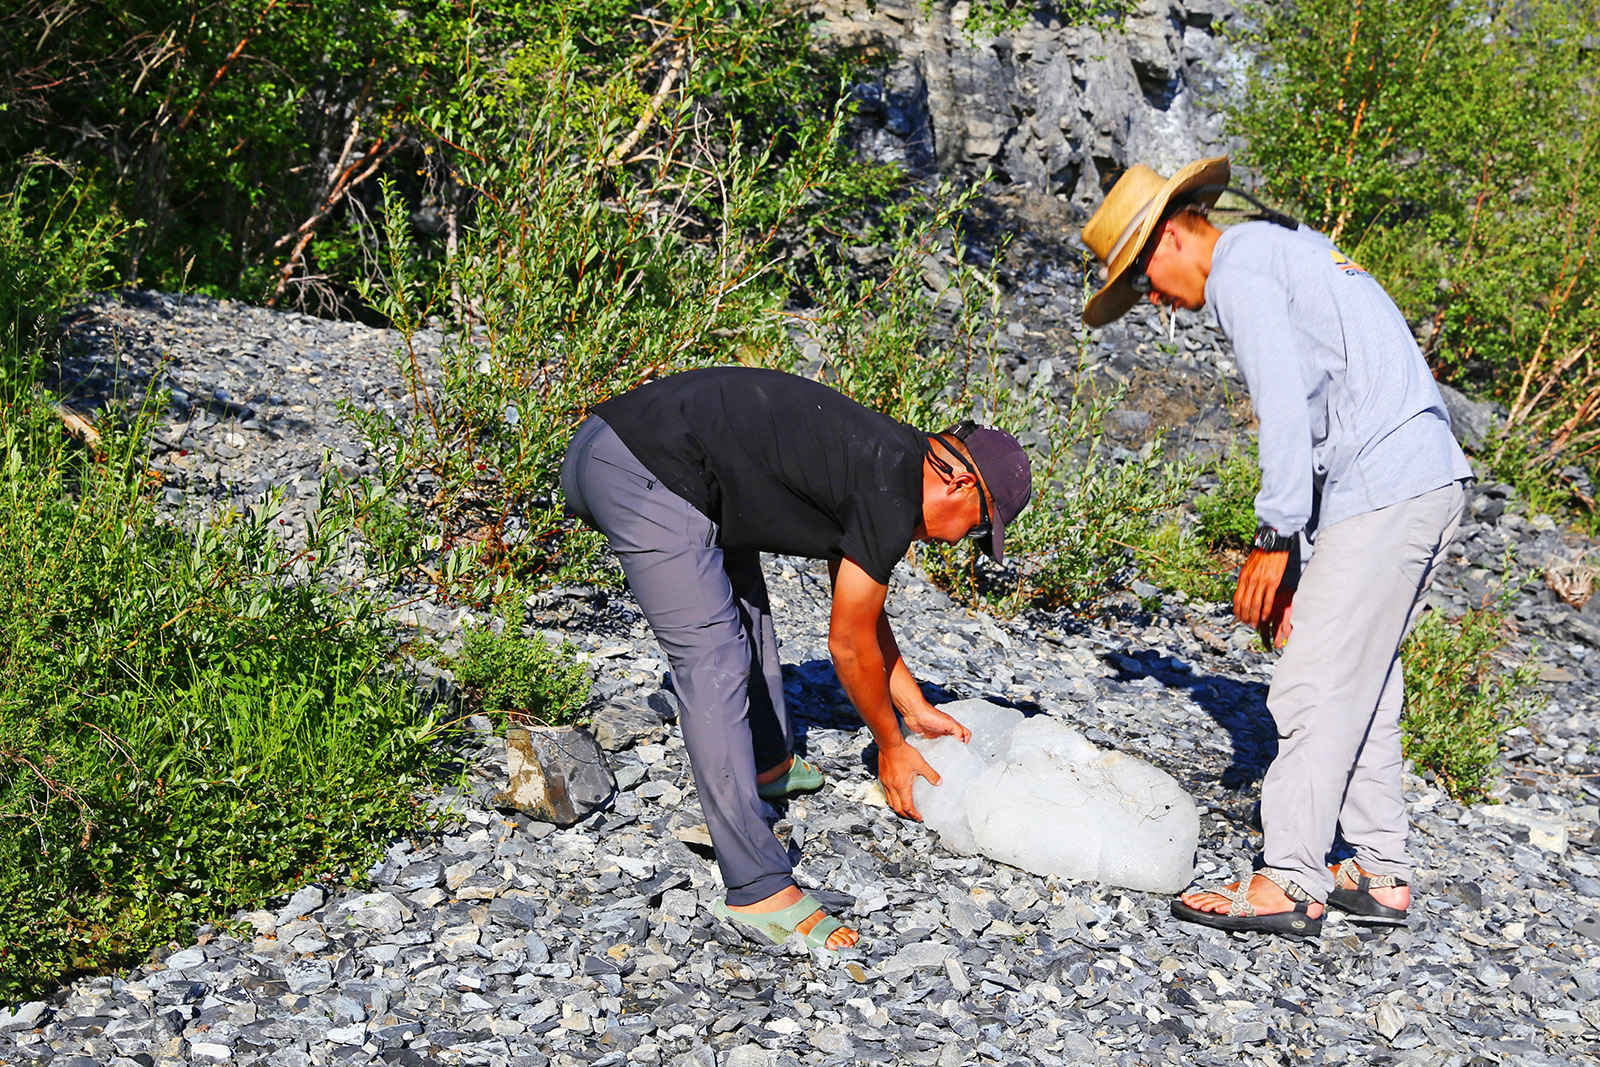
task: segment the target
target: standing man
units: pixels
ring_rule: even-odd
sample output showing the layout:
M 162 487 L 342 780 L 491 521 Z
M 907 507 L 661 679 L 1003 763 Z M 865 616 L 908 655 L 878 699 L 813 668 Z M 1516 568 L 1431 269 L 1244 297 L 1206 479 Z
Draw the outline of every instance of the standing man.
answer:
M 903 738 L 895 711 L 917 735 L 971 737 L 968 729 L 929 704 L 901 658 L 884 609 L 890 573 L 914 540 L 952 543 L 971 536 L 993 559 L 1002 560 L 1005 529 L 1031 498 L 1031 465 L 1011 435 L 966 423 L 932 436 L 875 412 L 812 380 L 753 367 L 688 371 L 652 382 L 595 407 L 569 446 L 561 476 L 568 508 L 605 534 L 669 662 L 682 709 L 680 724 L 727 895 L 715 912 L 778 943 L 797 930 L 814 948 L 844 949 L 858 938 L 795 886 L 788 854 L 767 825 L 762 800 L 822 787 L 821 771 L 793 755 L 775 635 L 759 559 L 760 551 L 827 559 L 832 583 L 829 648 L 840 682 L 878 744 L 878 773 L 891 806 L 901 815 L 920 819 L 912 801 L 912 782 L 919 774 L 937 785 L 940 777 Z
M 1171 906 L 1176 918 L 1226 930 L 1317 935 L 1326 903 L 1371 922 L 1403 922 L 1409 903 L 1413 860 L 1406 850 L 1407 818 L 1401 791 L 1403 674 L 1398 652 L 1460 519 L 1470 468 L 1453 436 L 1442 399 L 1404 318 L 1380 285 L 1322 235 L 1274 212 L 1221 232 L 1204 215 L 1228 184 L 1229 162 L 1223 157 L 1194 162 L 1166 181 L 1143 164 L 1126 171 L 1083 231 L 1083 240 L 1107 267 L 1107 283 L 1084 307 L 1089 326 L 1109 324 L 1147 293 L 1152 302 L 1196 310 L 1208 304 L 1233 347 L 1259 423 L 1261 487 L 1254 504 L 1260 525 L 1236 586 L 1234 614 L 1283 650 L 1267 698 L 1279 737 L 1279 751 L 1262 784 L 1263 863 L 1250 880 L 1209 892 L 1189 892 Z M 1316 547 L 1302 574 L 1293 574 L 1289 564 L 1302 535 Z M 1355 851 L 1354 859 L 1326 866 L 1337 830 Z

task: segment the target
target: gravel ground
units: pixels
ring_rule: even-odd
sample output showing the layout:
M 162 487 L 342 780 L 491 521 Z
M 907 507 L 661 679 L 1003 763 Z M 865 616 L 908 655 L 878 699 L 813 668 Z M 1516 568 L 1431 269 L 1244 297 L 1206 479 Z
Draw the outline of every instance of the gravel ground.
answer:
M 363 885 L 313 885 L 125 975 L 79 981 L 50 999 L 0 1012 L 0 1063 L 105 1064 L 668 1064 L 701 1065 L 861 1064 L 1595 1063 L 1600 1047 L 1600 857 L 1594 842 L 1600 787 L 1600 597 L 1578 612 L 1534 580 L 1511 595 L 1520 630 L 1513 647 L 1541 663 L 1536 712 L 1511 738 L 1497 804 L 1463 808 L 1426 780 L 1408 776 L 1418 899 L 1407 927 L 1379 932 L 1330 919 L 1319 941 L 1230 936 L 1172 921 L 1167 898 L 1037 875 L 943 850 L 931 833 L 873 802 L 867 737 L 827 665 L 825 572 L 812 562 L 775 557 L 767 565 L 790 699 L 805 751 L 830 777 L 823 791 L 774 809 L 775 828 L 800 858 L 797 878 L 864 933 L 861 947 L 836 957 L 754 945 L 710 917 L 719 891 L 658 650 L 629 598 L 574 589 L 547 597 L 534 623 L 575 642 L 595 666 L 597 701 L 619 787 L 611 807 L 568 830 L 498 813 L 486 799 L 505 784 L 504 749 L 485 731 L 465 789 L 435 798 L 457 818 L 438 836 L 396 842 Z M 1208 884 L 1246 871 L 1260 841 L 1253 814 L 1259 778 L 1276 744 L 1263 702 L 1272 666 L 1218 608 L 1171 603 L 1150 614 L 1129 594 L 1093 621 L 1041 616 L 1002 620 L 967 611 L 902 567 L 889 597 L 902 648 L 916 675 L 944 698 L 982 697 L 1070 721 L 1097 743 L 1153 761 L 1189 787 L 1201 809 L 1200 876 Z M 402 405 L 385 332 L 197 298 L 133 292 L 96 301 L 71 321 L 60 377 L 81 409 L 138 392 L 158 366 L 175 399 L 163 416 L 156 458 L 174 511 L 248 504 L 269 484 L 310 490 L 328 465 L 352 477 L 371 466 L 336 405 Z M 1507 546 L 1535 571 L 1589 548 L 1519 506 L 1502 486 L 1481 485 L 1434 603 L 1453 612 L 1501 587 Z M 1139 398 L 1226 394 L 1230 367 L 1208 328 L 1186 323 L 1168 354 L 1112 335 L 1096 342 L 1105 373 L 1148 384 L 1129 397 L 1128 432 L 1140 431 Z M 1043 300 L 1019 303 L 1016 364 L 1024 381 L 1071 324 L 1044 276 Z M 1203 443 L 1219 418 L 1205 401 L 1164 416 Z M 460 610 L 419 607 L 408 620 L 443 636 L 463 620 Z M 290 492 L 285 529 L 303 522 L 306 497 Z

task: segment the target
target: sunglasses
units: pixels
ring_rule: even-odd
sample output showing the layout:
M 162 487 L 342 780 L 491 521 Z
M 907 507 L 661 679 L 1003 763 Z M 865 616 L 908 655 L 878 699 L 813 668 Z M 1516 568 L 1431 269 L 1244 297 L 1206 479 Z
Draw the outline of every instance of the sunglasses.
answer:
M 963 442 L 979 427 L 971 420 L 963 420 L 938 435 L 930 436 L 928 454 L 929 460 L 946 480 L 954 476 L 955 471 L 953 466 L 932 451 L 932 441 L 937 440 L 977 480 L 980 509 L 980 521 L 967 532 L 966 537 L 975 540 L 983 540 L 992 534 L 992 524 L 987 503 L 987 493 L 979 473 L 963 454 L 941 439 L 945 434 Z

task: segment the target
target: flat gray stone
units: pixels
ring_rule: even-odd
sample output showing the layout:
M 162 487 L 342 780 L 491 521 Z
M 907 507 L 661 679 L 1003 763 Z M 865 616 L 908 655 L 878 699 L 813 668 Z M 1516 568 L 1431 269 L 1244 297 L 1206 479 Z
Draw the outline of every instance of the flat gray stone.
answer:
M 276 916 L 276 925 L 281 926 L 304 917 L 321 906 L 326 901 L 326 891 L 322 886 L 313 883 L 305 886 L 295 892 Z
M 601 708 L 592 716 L 590 728 L 598 744 L 608 752 L 620 751 L 645 742 L 659 742 L 665 739 L 667 731 L 661 717 L 653 710 L 626 703 L 613 703 Z

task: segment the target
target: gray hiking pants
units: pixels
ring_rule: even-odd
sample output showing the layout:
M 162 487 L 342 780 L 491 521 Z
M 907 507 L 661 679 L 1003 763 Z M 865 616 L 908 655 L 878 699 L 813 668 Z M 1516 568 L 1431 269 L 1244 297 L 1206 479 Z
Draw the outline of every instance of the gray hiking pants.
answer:
M 654 478 L 602 419 L 591 416 L 581 425 L 567 453 L 560 478 L 567 504 L 576 515 L 603 533 L 620 562 L 630 587 L 671 666 L 673 683 L 682 705 L 680 725 L 730 905 L 753 904 L 794 884 L 788 854 L 769 828 L 756 783 L 757 772 L 780 765 L 790 754 L 792 741 L 785 707 L 775 631 L 757 550 L 726 550 L 717 545 L 718 525 Z
M 1402 749 L 1399 724 L 1404 694 L 1399 646 L 1420 612 L 1436 569 L 1458 526 L 1465 498 L 1462 483 L 1453 483 L 1409 500 L 1336 523 L 1320 533 L 1293 600 L 1291 636 L 1274 671 L 1267 702 L 1279 734 L 1279 751 L 1263 781 L 1261 800 L 1265 865 L 1282 872 L 1318 900 L 1325 900 L 1334 883 L 1325 861 L 1338 827 L 1366 872 L 1409 879 L 1414 862 L 1406 849 L 1407 817 L 1401 790 Z

